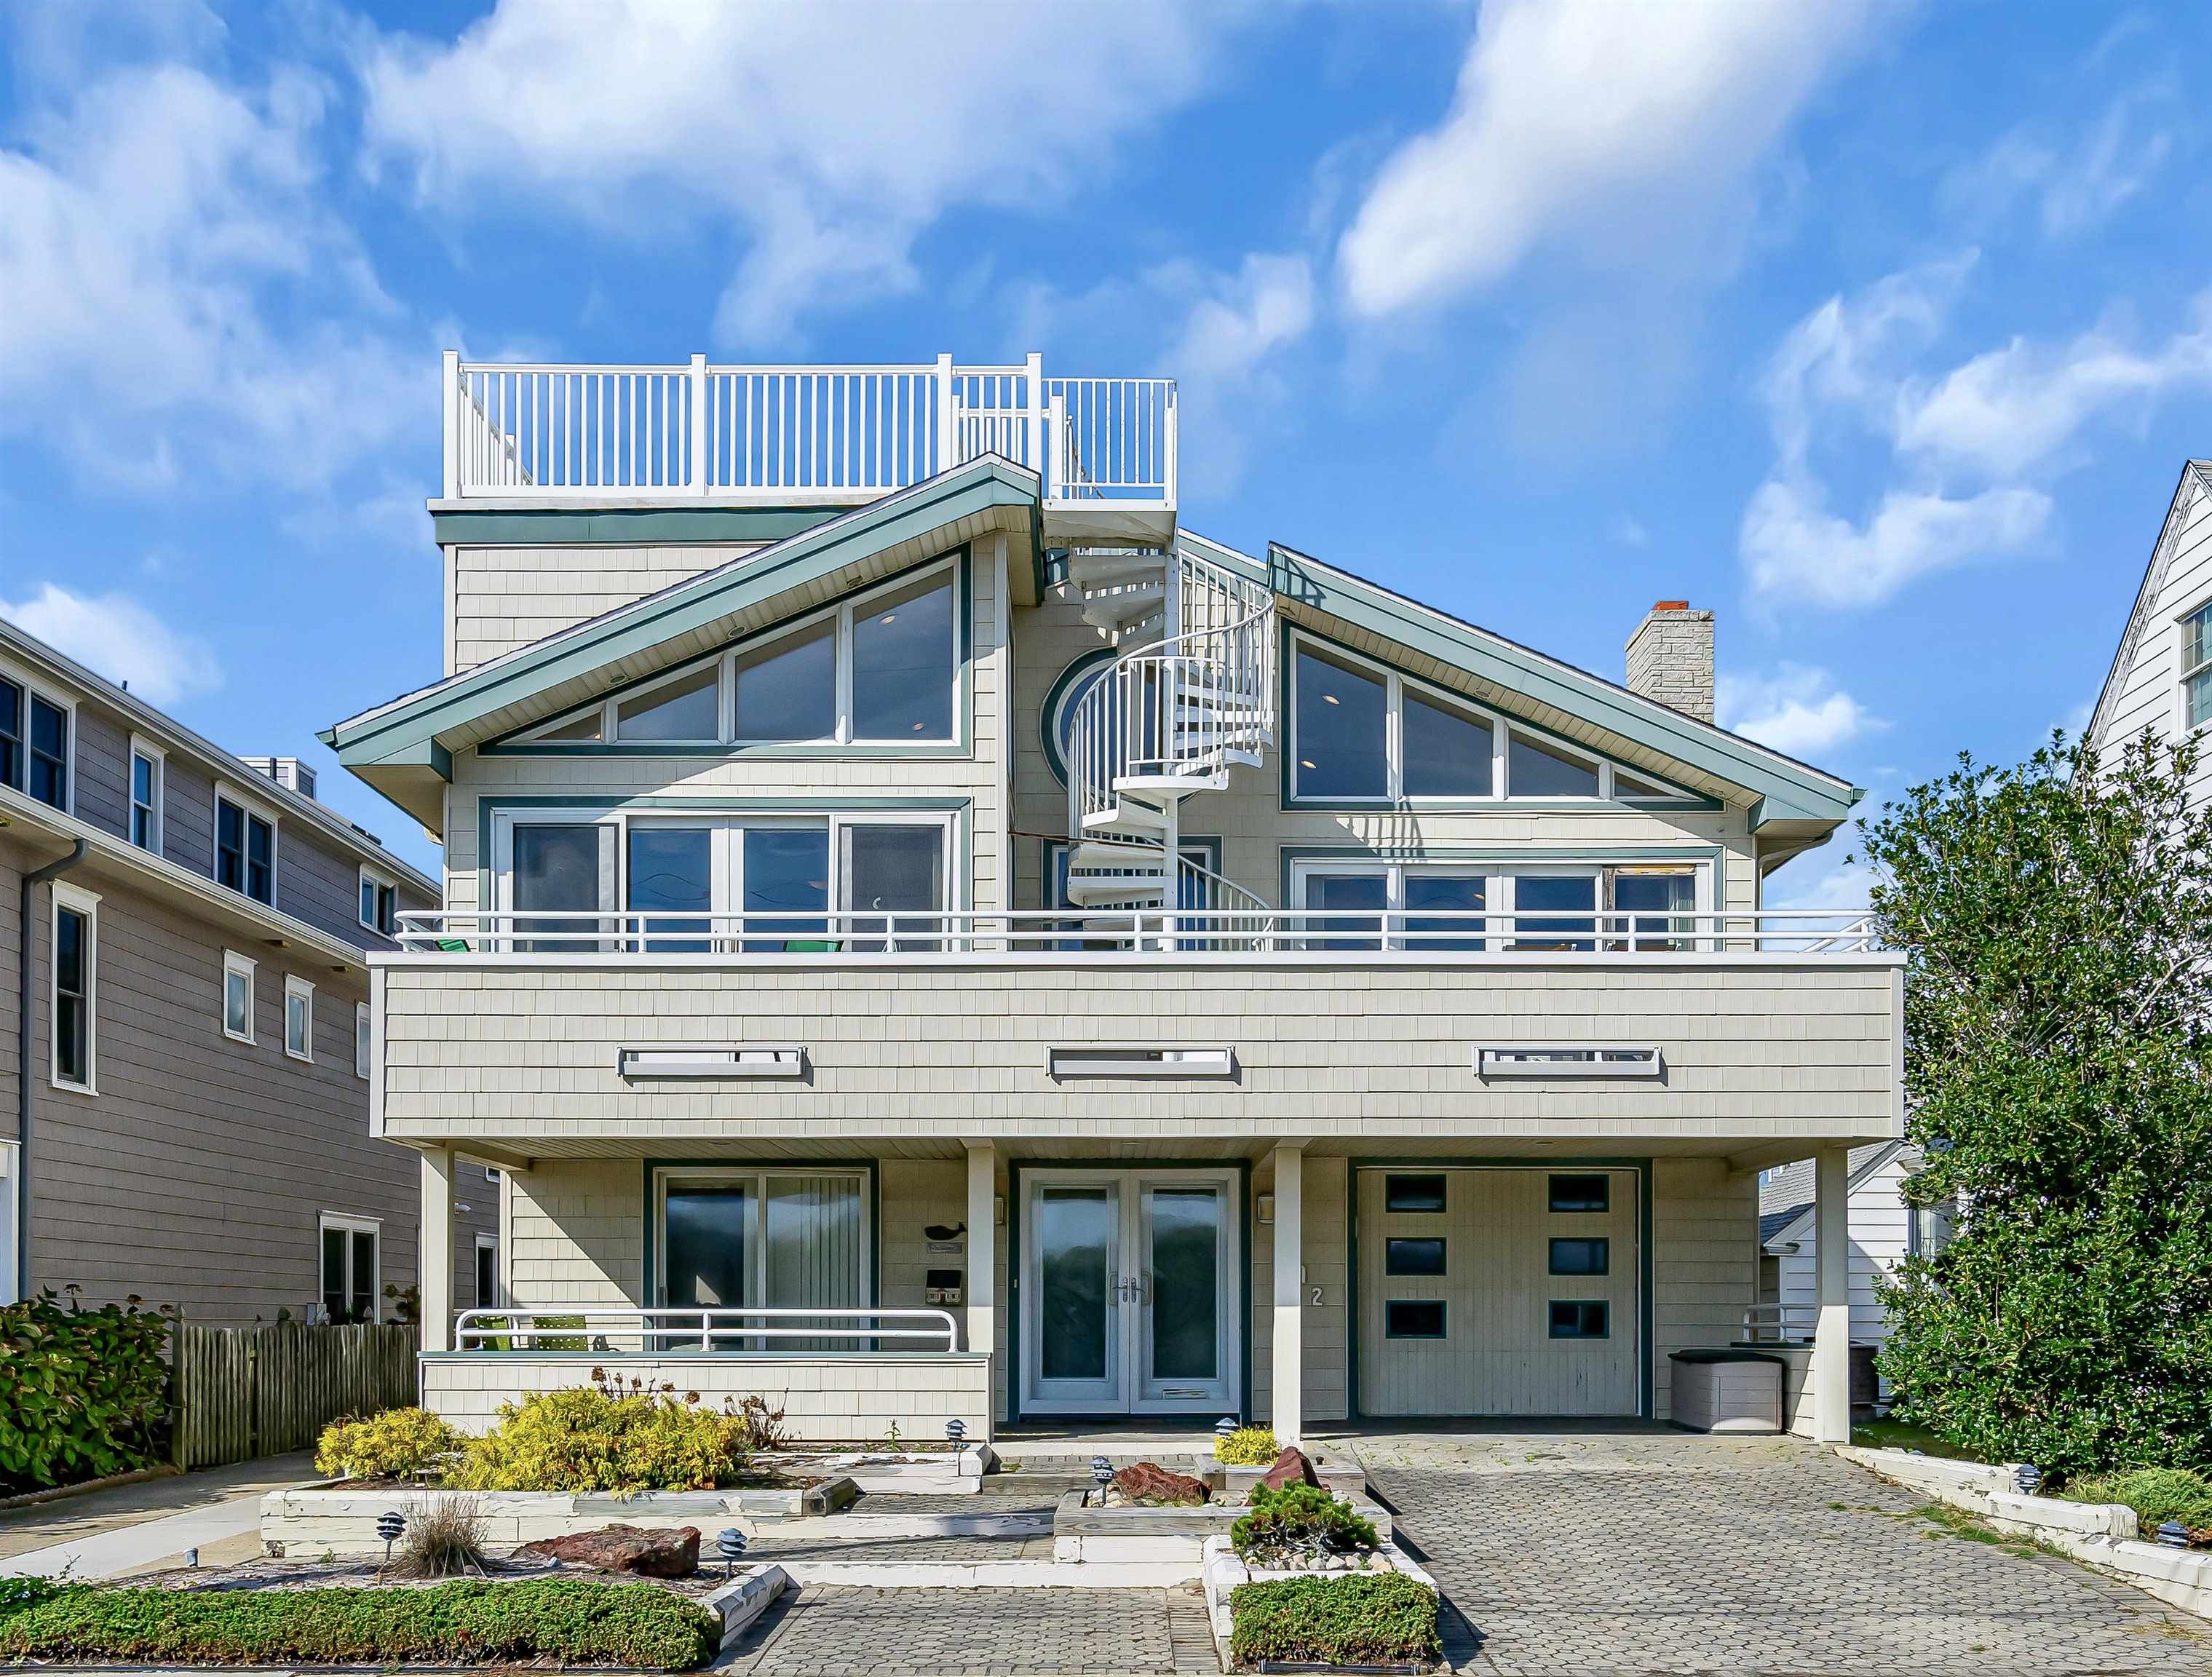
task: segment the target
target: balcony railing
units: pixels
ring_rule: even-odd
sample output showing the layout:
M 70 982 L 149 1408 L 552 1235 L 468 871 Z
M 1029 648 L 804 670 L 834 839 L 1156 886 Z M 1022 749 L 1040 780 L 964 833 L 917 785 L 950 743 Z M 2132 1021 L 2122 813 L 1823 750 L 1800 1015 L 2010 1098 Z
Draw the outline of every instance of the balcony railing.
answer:
M 464 362 L 452 351 L 444 359 L 444 497 L 860 503 L 988 453 L 1038 471 L 1048 499 L 1173 509 L 1176 504 L 1176 390 L 1173 380 L 1045 377 L 1040 355 L 1011 366 L 956 366 L 949 355 L 922 364 L 812 367 L 714 364 L 696 355 L 687 364 L 586 366 Z
M 880 1351 L 888 1346 L 948 1352 L 957 1351 L 957 1327 L 951 1312 L 936 1309 L 655 1308 L 546 1305 L 462 1311 L 456 1319 L 454 1346 L 463 1352 L 585 1352 L 653 1356 L 829 1350 Z
M 1765 1303 L 1747 1307 L 1743 1315 L 1742 1342 L 1748 1344 L 1800 1345 L 1812 1342 L 1817 1328 L 1820 1307 L 1814 1304 Z
M 1882 951 L 1874 918 L 1861 911 L 1511 913 L 1429 910 L 1381 912 L 1151 908 L 1042 911 L 745 913 L 429 911 L 400 914 L 397 939 L 403 954 L 568 958 L 708 958 L 716 961 L 897 961 L 921 957 L 1155 957 L 1162 953 L 1241 958 L 1286 957 L 1331 961 L 1431 962 L 1761 955 L 1809 959 L 1879 955 Z

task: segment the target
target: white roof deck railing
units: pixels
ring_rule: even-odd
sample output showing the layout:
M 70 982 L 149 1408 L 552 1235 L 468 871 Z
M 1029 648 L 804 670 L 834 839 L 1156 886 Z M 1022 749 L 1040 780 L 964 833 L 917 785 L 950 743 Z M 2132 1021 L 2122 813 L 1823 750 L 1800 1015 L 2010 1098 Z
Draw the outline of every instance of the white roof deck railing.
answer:
M 1882 954 L 1874 918 L 1861 911 L 1597 912 L 1316 911 L 1235 908 L 1118 909 L 1045 911 L 687 913 L 422 911 L 400 914 L 397 939 L 403 957 L 495 956 L 545 959 L 707 957 L 717 963 L 887 961 L 928 958 L 1297 957 L 1329 962 L 1472 962 L 1771 956 L 1813 960 Z
M 714 365 L 702 355 L 675 365 L 567 365 L 465 362 L 450 350 L 443 358 L 444 498 L 859 503 L 989 453 L 1040 472 L 1048 498 L 1173 508 L 1176 496 L 1176 387 L 1172 379 L 1046 378 L 1038 355 L 1009 366 L 956 366 L 950 355 L 914 365 Z
M 958 1350 L 958 1330 L 951 1312 L 936 1309 L 610 1307 L 556 1305 L 469 1309 L 457 1315 L 453 1344 L 458 1351 L 480 1352 L 574 1351 L 656 1356 L 897 1348 L 950 1352 Z

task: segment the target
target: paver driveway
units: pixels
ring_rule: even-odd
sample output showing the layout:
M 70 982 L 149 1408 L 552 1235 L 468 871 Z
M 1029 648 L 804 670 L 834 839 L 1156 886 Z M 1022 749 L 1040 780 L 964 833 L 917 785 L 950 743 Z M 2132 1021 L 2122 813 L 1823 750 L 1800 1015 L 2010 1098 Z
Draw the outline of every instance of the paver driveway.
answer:
M 1796 1439 L 1711 1438 L 1655 1429 L 1627 1431 L 1368 1435 L 1344 1441 L 1368 1466 L 1371 1487 L 1394 1508 L 1399 1541 L 1418 1551 L 1452 1606 L 1446 1653 L 1469 1672 L 1577 1677 L 1587 1674 L 1766 1674 L 1828 1677 L 2083 1677 L 2124 1673 L 2212 1674 L 2212 1626 L 2065 1559 L 1956 1536 L 1917 1512 L 1924 1500 Z

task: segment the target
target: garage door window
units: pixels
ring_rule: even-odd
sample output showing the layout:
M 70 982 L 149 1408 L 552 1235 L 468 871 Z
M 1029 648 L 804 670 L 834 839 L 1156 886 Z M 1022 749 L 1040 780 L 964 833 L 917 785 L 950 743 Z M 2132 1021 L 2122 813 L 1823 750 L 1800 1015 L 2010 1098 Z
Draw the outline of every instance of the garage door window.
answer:
M 1554 1175 L 1549 1178 L 1549 1210 L 1555 1213 L 1604 1213 L 1609 1212 L 1609 1178 L 1603 1175 Z
M 1391 1175 L 1385 1178 L 1385 1209 L 1392 1213 L 1441 1213 L 1446 1210 L 1446 1178 L 1442 1175 Z
M 1392 1276 L 1443 1276 L 1447 1273 L 1445 1243 L 1442 1238 L 1393 1238 L 1386 1241 L 1386 1273 Z
M 1392 1300 L 1386 1303 L 1385 1337 L 1389 1339 L 1445 1339 L 1445 1303 L 1442 1301 L 1421 1300 Z
M 1605 1339 L 1609 1337 L 1608 1306 L 1605 1301 L 1554 1301 L 1551 1302 L 1549 1330 L 1551 1339 Z
M 1609 1240 L 1606 1238 L 1554 1238 L 1549 1241 L 1549 1273 L 1553 1275 L 1582 1275 L 1601 1276 L 1609 1274 Z

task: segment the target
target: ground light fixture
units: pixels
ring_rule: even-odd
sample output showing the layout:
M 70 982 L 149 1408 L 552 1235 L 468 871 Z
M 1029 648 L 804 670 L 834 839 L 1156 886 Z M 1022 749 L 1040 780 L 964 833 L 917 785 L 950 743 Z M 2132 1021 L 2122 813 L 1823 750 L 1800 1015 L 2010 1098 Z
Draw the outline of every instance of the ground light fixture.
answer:
M 1237 1419 L 1231 1416 L 1224 1416 L 1215 1425 L 1213 1431 L 1217 1439 L 1225 1440 L 1237 1431 Z
M 1097 1488 L 1097 1506 L 1105 1506 L 1105 1492 L 1114 1477 L 1114 1470 L 1109 1459 L 1103 1454 L 1093 1457 L 1090 1465 L 1092 1476 Z
M 734 1565 L 744 1556 L 749 1542 L 742 1530 L 729 1527 L 720 1532 L 715 1539 L 715 1548 L 724 1561 L 726 1581 L 732 1576 Z
M 2039 1469 L 2032 1463 L 2022 1463 L 2016 1466 L 2014 1477 L 2016 1486 L 2020 1495 L 2031 1497 L 2037 1494 L 2042 1484 L 2044 1476 Z
M 396 1510 L 389 1510 L 378 1516 L 375 1526 L 376 1534 L 386 1544 L 385 1567 L 389 1567 L 392 1546 L 405 1533 L 407 1523 L 404 1515 Z
M 2179 1520 L 2168 1520 L 2159 1526 L 2155 1531 L 2156 1540 L 2160 1546 L 2176 1548 L 2186 1548 L 2189 1540 L 2188 1531 Z
M 966 1430 L 964 1419 L 956 1417 L 948 1420 L 945 1428 L 946 1438 L 957 1449 L 963 1444 Z

